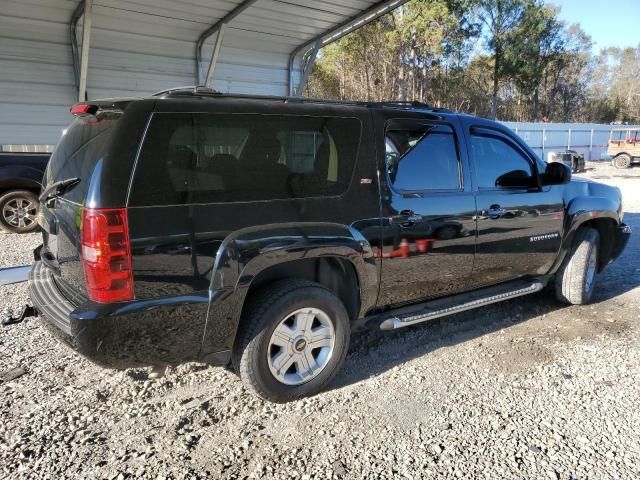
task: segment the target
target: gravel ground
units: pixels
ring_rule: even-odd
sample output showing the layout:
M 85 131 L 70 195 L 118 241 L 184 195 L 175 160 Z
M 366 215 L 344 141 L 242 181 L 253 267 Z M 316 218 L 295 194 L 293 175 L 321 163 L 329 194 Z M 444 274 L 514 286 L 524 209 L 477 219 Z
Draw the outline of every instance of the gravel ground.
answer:
M 0 373 L 22 365 L 26 374 L 0 384 L 0 450 L 2 457 L 0 477 L 9 478 L 363 478 L 465 478 L 640 479 L 640 343 L 640 243 L 634 238 L 620 259 L 599 276 L 597 297 L 592 305 L 565 307 L 545 292 L 393 333 L 365 333 L 354 338 L 346 364 L 328 392 L 285 405 L 268 404 L 249 395 L 234 374 L 223 369 L 190 364 L 171 369 L 162 379 L 149 380 L 147 370 L 112 371 L 100 369 L 55 342 L 35 320 L 0 330 Z M 640 167 L 622 172 L 601 164 L 590 164 L 586 176 L 623 188 L 626 221 L 640 233 Z M 0 267 L 29 262 L 31 249 L 38 244 L 38 236 L 4 235 L 0 235 Z M 0 307 L 17 309 L 27 301 L 25 285 L 0 287 Z

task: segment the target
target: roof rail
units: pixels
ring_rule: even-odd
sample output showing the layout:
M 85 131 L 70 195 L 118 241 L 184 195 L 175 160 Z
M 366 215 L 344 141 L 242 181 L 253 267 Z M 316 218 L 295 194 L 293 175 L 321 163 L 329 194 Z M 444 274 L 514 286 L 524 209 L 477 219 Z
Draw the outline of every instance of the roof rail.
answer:
M 182 95 L 220 95 L 220 92 L 216 90 L 206 86 L 199 85 L 197 86 L 188 86 L 176 87 L 155 92 L 152 96 Z
M 427 109 L 436 110 L 429 105 L 422 102 L 416 101 L 380 101 L 378 102 L 368 102 L 368 105 L 375 106 L 408 107 L 422 108 Z
M 342 100 L 320 99 L 295 96 L 283 97 L 286 102 L 311 103 L 322 103 L 346 105 L 353 105 L 367 107 L 386 107 L 409 108 L 418 108 L 425 109 L 436 112 L 453 113 L 451 110 L 443 108 L 434 108 L 425 103 L 417 101 L 360 101 Z
M 408 109 L 412 108 L 444 113 L 456 113 L 451 110 L 444 108 L 434 108 L 425 103 L 417 101 L 357 101 L 325 99 L 310 98 L 295 96 L 275 96 L 243 94 L 223 93 L 211 88 L 204 86 L 186 86 L 182 87 L 176 87 L 156 92 L 151 96 L 212 96 L 233 99 L 233 98 L 240 99 L 244 98 L 248 99 L 278 101 L 288 103 L 313 103 L 335 105 L 349 105 L 373 108 L 384 108 L 382 107 Z

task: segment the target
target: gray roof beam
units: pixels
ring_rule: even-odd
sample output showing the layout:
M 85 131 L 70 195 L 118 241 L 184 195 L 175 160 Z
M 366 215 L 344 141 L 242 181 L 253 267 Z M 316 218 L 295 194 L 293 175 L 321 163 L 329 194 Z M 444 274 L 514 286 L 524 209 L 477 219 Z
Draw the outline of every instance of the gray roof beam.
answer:
M 290 95 L 300 95 L 303 89 L 316 57 L 318 49 L 323 47 L 338 40 L 344 36 L 390 12 L 392 10 L 408 2 L 410 0 L 385 0 L 378 3 L 361 13 L 307 41 L 291 52 L 289 63 L 289 91 Z M 306 56 L 311 60 L 304 63 L 301 81 L 296 91 L 293 79 L 293 75 L 296 59 L 299 55 Z
M 195 75 L 196 85 L 200 85 L 200 64 L 202 60 L 202 47 L 207 38 L 220 31 L 221 27 L 227 24 L 243 12 L 259 0 L 246 0 L 239 4 L 221 19 L 219 20 L 200 35 L 196 43 L 195 52 L 196 64 Z M 216 46 L 212 55 L 212 61 L 210 61 L 208 69 L 208 77 L 210 72 L 212 74 L 217 58 L 216 47 L 218 53 L 221 46 L 222 35 L 219 35 L 220 44 L 216 40 Z

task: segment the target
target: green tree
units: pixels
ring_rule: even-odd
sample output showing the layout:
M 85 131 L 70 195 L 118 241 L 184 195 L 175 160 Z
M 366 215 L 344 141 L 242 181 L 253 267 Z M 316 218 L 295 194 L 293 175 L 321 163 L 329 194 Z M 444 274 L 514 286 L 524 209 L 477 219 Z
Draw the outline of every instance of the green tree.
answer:
M 508 66 L 507 70 L 513 73 L 516 85 L 524 100 L 530 99 L 531 107 L 530 117 L 537 122 L 539 114 L 540 88 L 549 65 L 565 50 L 565 38 L 563 34 L 563 25 L 558 19 L 556 10 L 546 6 L 538 0 L 527 2 L 521 21 L 513 33 L 513 37 L 516 41 L 513 48 L 508 49 L 505 56 L 505 62 Z
M 505 60 L 517 55 L 517 44 L 519 29 L 526 12 L 526 0 L 477 0 L 477 11 L 481 22 L 488 49 L 494 58 L 493 73 L 492 108 L 491 115 L 493 119 L 497 118 L 499 81 L 512 74 L 511 68 L 514 63 Z
M 640 121 L 640 49 L 608 49 L 593 57 L 591 40 L 577 24 L 567 26 L 558 19 L 558 9 L 538 0 L 412 0 L 387 15 L 322 49 L 313 69 L 305 94 L 316 97 L 361 100 L 415 100 L 441 107 L 509 120 L 532 121 L 609 121 L 613 120 Z

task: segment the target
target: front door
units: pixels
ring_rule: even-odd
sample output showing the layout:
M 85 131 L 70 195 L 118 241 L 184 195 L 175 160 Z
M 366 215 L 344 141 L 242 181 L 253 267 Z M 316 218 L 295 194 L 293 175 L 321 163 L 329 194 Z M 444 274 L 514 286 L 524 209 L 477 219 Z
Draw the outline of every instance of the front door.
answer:
M 384 164 L 381 175 L 383 231 L 382 247 L 376 250 L 382 262 L 381 284 L 378 305 L 385 306 L 406 304 L 458 292 L 466 288 L 472 269 L 475 244 L 475 205 L 461 153 L 463 146 L 456 132 L 456 126 L 436 117 L 428 120 L 421 118 L 391 119 L 384 126 L 385 145 Z
M 557 257 L 562 237 L 564 210 L 563 205 L 562 186 L 540 187 L 538 171 L 545 166 L 522 146 L 516 138 L 500 130 L 475 127 L 469 124 L 469 150 L 475 175 L 477 212 L 477 247 L 472 278 L 474 287 L 498 283 L 522 277 L 543 275 L 548 272 Z

